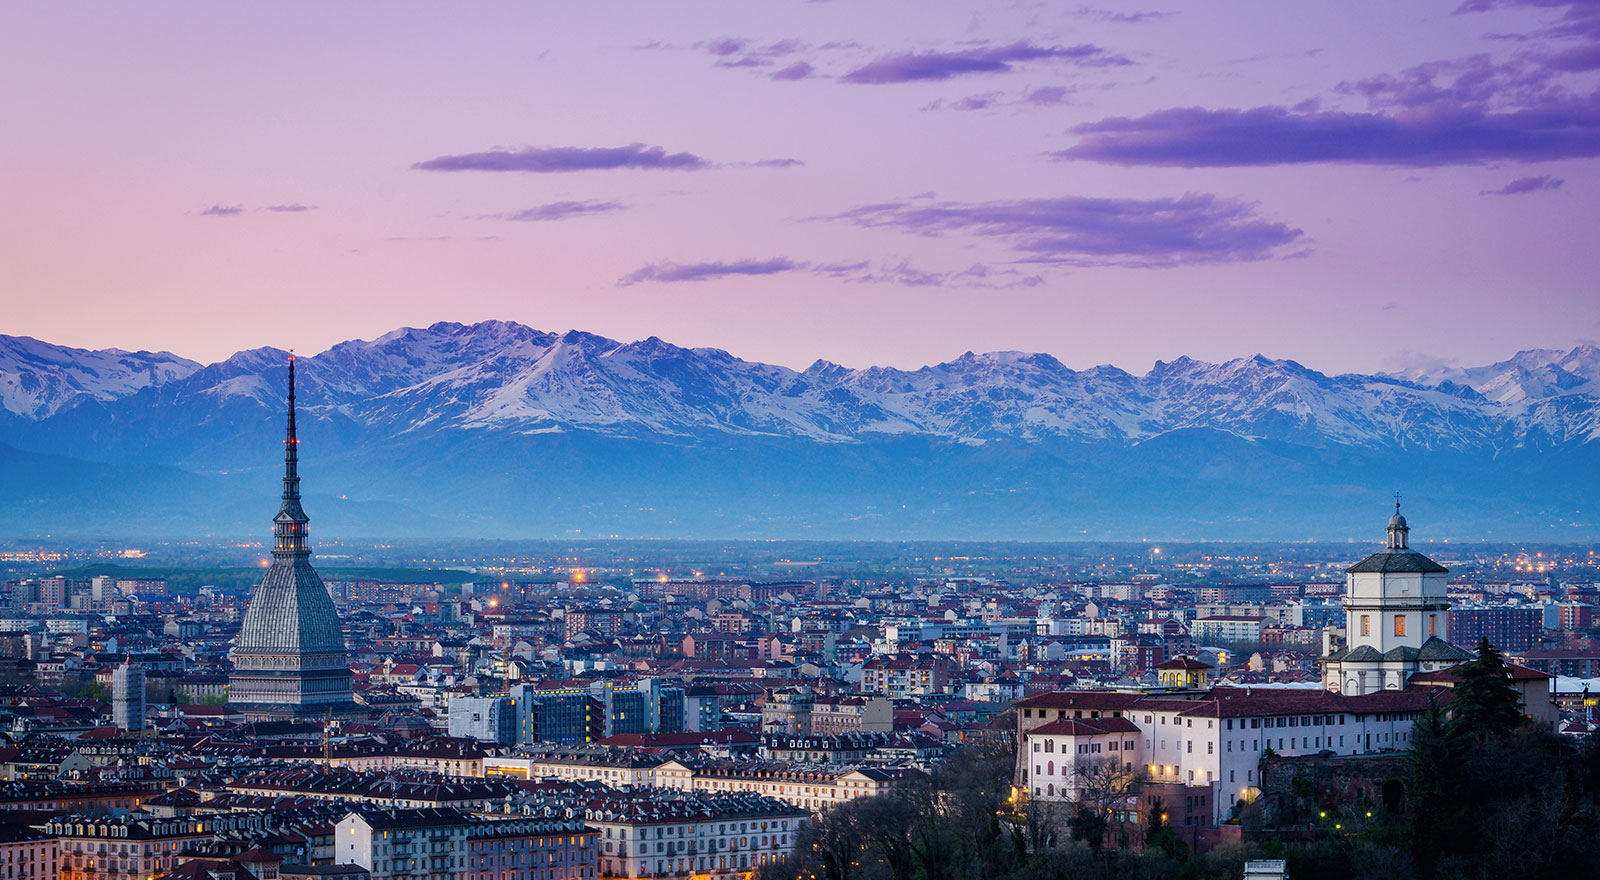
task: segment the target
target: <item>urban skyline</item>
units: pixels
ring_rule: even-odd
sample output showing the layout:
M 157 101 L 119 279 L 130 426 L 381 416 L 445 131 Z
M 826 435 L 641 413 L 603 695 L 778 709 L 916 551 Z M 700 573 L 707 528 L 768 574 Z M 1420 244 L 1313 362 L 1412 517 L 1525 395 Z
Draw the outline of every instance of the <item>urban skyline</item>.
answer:
M 7 880 L 1302 880 L 1600 879 L 1600 296 L 1600 0 L 1448 0 L 1121 5 L 863 0 L 259 4 L 14 4 L 0 18 L 3 316 L 0 328 L 0 861 Z

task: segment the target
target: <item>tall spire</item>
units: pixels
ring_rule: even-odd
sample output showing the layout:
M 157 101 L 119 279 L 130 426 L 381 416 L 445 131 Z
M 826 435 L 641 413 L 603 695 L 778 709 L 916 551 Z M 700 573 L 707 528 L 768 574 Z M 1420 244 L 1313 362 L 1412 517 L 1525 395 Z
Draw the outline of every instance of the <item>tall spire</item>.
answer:
M 288 360 L 287 416 L 285 446 L 285 465 L 281 509 L 274 519 L 275 544 L 273 553 L 275 557 L 310 556 L 306 540 L 308 518 L 301 507 L 298 471 L 298 443 L 296 429 L 295 390 L 295 356 L 291 353 Z

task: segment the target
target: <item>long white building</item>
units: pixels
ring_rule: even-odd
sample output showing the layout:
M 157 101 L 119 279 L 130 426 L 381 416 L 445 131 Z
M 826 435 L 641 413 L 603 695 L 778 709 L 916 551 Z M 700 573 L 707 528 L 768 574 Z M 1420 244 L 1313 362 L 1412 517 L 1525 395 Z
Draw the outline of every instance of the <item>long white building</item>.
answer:
M 1348 569 L 1344 601 L 1348 636 L 1322 659 L 1325 672 L 1322 689 L 1220 687 L 1160 694 L 1112 691 L 1066 691 L 1038 694 L 1016 702 L 1019 752 L 1014 782 L 1020 795 L 1041 801 L 1077 802 L 1084 784 L 1111 764 L 1148 782 L 1182 786 L 1184 803 L 1201 807 L 1208 824 L 1227 821 L 1237 804 L 1258 794 L 1259 764 L 1264 755 L 1358 754 L 1409 749 L 1412 725 L 1435 699 L 1448 698 L 1449 670 L 1473 655 L 1446 642 L 1445 568 L 1409 547 L 1409 528 L 1396 507 L 1383 549 Z M 1527 706 L 1538 718 L 1547 707 Z

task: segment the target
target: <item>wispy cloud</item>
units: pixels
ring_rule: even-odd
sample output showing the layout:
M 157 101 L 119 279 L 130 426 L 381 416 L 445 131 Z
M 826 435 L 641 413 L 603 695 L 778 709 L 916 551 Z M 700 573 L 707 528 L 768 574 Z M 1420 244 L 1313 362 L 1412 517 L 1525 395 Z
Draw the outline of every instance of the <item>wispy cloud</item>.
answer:
M 1494 7 L 1521 5 L 1565 10 L 1561 26 L 1543 31 L 1541 40 L 1559 40 L 1566 47 L 1554 52 L 1542 47 L 1522 51 L 1505 61 L 1485 53 L 1418 64 L 1395 73 L 1384 73 L 1335 85 L 1334 92 L 1366 102 L 1365 110 L 1324 108 L 1317 98 L 1291 106 L 1215 109 L 1196 107 L 1162 109 L 1136 117 L 1115 117 L 1076 126 L 1077 143 L 1055 154 L 1057 158 L 1087 160 L 1128 166 L 1227 167 L 1317 163 L 1371 164 L 1416 167 L 1481 164 L 1496 161 L 1529 162 L 1600 156 L 1600 91 L 1572 91 L 1568 72 L 1600 68 L 1600 3 L 1593 0 L 1469 0 L 1457 12 L 1480 12 Z
M 1172 16 L 1174 13 L 1157 11 L 1121 11 L 1098 8 L 1082 7 L 1075 12 L 1078 16 L 1098 21 L 1116 23 L 1143 23 L 1160 20 Z
M 865 205 L 831 218 L 866 227 L 886 227 L 926 236 L 967 234 L 999 240 L 1015 251 L 1022 262 L 1050 262 L 1087 266 L 1168 267 L 1182 265 L 1267 259 L 1303 237 L 1303 231 L 1258 216 L 1255 204 L 1204 194 L 1192 194 L 1181 197 L 1149 200 L 1071 197 L 971 203 L 947 201 L 931 203 L 896 202 Z
M 1128 59 L 1091 44 L 1063 47 L 1036 46 L 1026 40 L 1000 46 L 987 46 L 948 52 L 899 53 L 881 56 L 846 73 L 840 80 L 855 84 L 891 84 L 922 81 L 937 81 L 972 74 L 1009 72 L 1020 62 L 1053 60 L 1089 67 L 1131 64 Z
M 771 73 L 769 79 L 780 81 L 792 81 L 810 78 L 815 74 L 815 69 L 812 64 L 805 61 L 797 61 Z
M 929 270 L 917 267 L 903 259 L 890 259 L 877 262 L 866 260 L 831 263 L 801 261 L 782 257 L 766 260 L 748 260 L 683 264 L 668 262 L 648 265 L 619 279 L 618 286 L 626 286 L 647 282 L 665 283 L 706 281 L 735 276 L 766 276 L 791 273 L 804 273 L 836 281 L 863 284 L 885 284 L 909 287 L 949 287 L 993 289 L 1034 286 L 1044 282 L 1040 276 L 1009 267 L 997 267 L 979 263 L 954 271 Z
M 1061 86 L 1048 86 L 1035 88 L 1029 91 L 1022 97 L 1021 102 L 1035 106 L 1052 106 L 1066 103 L 1071 93 L 1069 88 Z
M 243 205 L 234 205 L 214 204 L 199 212 L 201 216 L 236 216 L 241 214 L 244 210 Z
M 977 93 L 953 100 L 937 99 L 920 108 L 925 111 L 945 110 L 962 111 L 974 111 L 1013 107 L 1026 107 L 1037 108 L 1054 106 L 1067 103 L 1072 90 L 1061 86 L 1050 86 L 1030 89 L 1016 96 L 1008 96 L 1005 92 L 995 91 Z
M 1502 196 L 1526 194 L 1546 190 L 1552 190 L 1560 188 L 1564 184 L 1565 180 L 1547 175 L 1540 175 L 1517 178 L 1497 189 L 1480 191 L 1480 195 L 1491 195 Z
M 697 155 L 686 152 L 669 153 L 663 147 L 634 143 L 627 146 L 608 148 L 562 147 L 527 147 L 516 150 L 495 150 L 483 152 L 441 156 L 413 164 L 411 169 L 429 171 L 476 171 L 550 173 L 618 169 L 661 170 L 700 170 L 711 167 L 712 163 Z
M 1037 286 L 1045 282 L 1042 276 L 1009 267 L 997 267 L 977 262 L 964 269 L 951 271 L 931 270 L 914 266 L 908 260 L 885 260 L 875 266 L 865 261 L 841 267 L 817 267 L 818 273 L 849 282 L 868 284 L 887 284 L 908 287 L 1000 289 Z
M 318 206 L 296 203 L 290 203 L 265 206 L 259 210 L 278 213 L 301 213 L 316 210 Z
M 619 279 L 618 286 L 626 286 L 646 282 L 697 282 L 732 276 L 766 276 L 805 269 L 808 264 L 783 257 L 764 260 L 748 260 L 707 262 L 683 264 L 668 262 L 647 265 Z
M 616 201 L 558 201 L 537 206 L 519 211 L 495 215 L 490 215 L 490 219 L 498 219 L 521 222 L 557 221 L 579 217 L 618 212 L 626 210 L 628 206 Z

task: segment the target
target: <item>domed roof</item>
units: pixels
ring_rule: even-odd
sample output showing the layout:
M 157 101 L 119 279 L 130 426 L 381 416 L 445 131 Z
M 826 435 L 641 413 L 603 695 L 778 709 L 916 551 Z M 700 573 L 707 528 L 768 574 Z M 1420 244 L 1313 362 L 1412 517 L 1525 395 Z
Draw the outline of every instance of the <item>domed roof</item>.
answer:
M 1388 524 L 1388 528 L 1407 528 L 1407 522 L 1404 516 L 1397 510 L 1391 517 Z
M 251 597 L 235 646 L 239 652 L 302 653 L 344 653 L 346 648 L 337 611 L 323 582 L 306 559 L 275 559 Z

